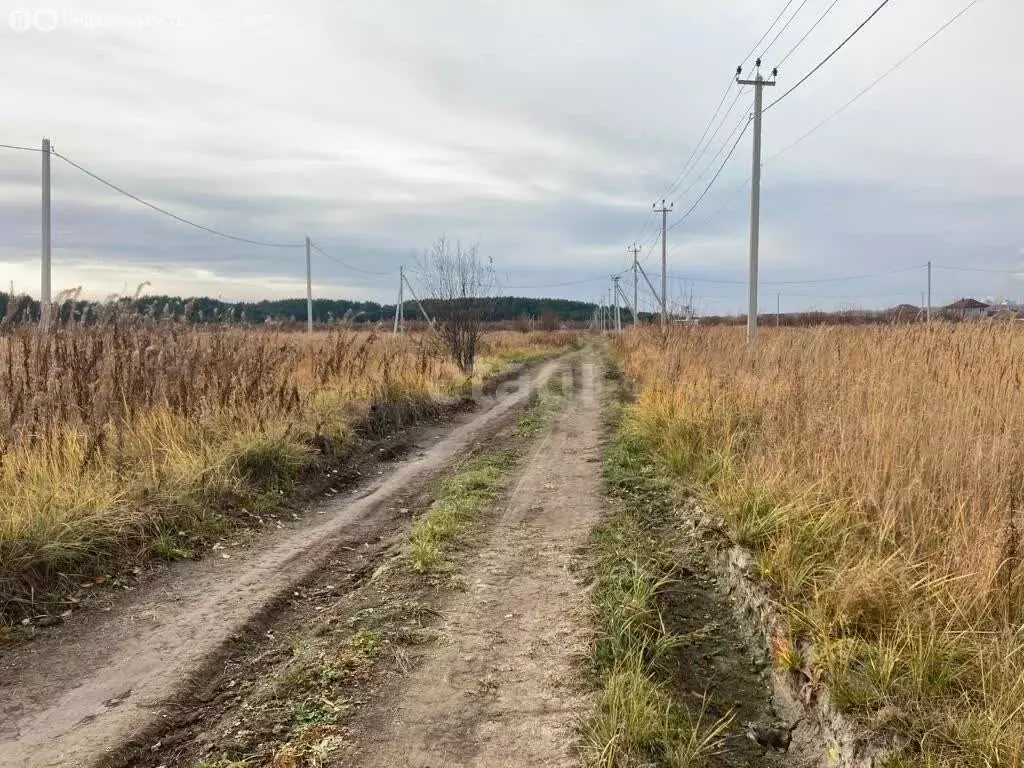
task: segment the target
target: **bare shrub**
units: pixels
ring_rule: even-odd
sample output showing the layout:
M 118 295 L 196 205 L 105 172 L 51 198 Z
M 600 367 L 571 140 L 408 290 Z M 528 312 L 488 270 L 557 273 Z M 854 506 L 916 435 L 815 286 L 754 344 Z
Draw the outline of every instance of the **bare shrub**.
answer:
M 484 322 L 490 310 L 496 290 L 495 272 L 491 261 L 480 256 L 477 243 L 465 248 L 459 240 L 453 244 L 443 235 L 424 254 L 420 262 L 421 277 L 429 295 L 435 300 L 435 328 L 448 353 L 463 372 L 472 373 Z

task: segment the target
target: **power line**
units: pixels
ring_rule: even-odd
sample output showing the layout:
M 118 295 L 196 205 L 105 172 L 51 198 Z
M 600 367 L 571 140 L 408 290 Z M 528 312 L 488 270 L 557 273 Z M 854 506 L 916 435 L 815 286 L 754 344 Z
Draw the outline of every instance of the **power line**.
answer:
M 880 293 L 812 293 L 785 291 L 778 291 L 782 296 L 792 298 L 827 299 L 841 300 L 860 299 L 876 299 L 906 297 L 916 293 L 916 289 Z M 736 299 L 736 293 L 726 293 L 714 294 L 700 293 L 700 299 L 731 300 Z M 672 279 L 683 284 L 693 282 L 689 279 L 672 277 Z M 736 284 L 737 288 L 744 288 L 745 284 Z
M 856 36 L 891 0 L 882 0 L 881 4 L 830 53 L 809 72 L 803 77 L 793 86 L 779 97 L 768 105 L 764 111 L 769 110 L 796 90 L 816 73 Z
M 899 60 L 891 67 L 835 111 L 793 142 L 774 154 L 766 160 L 765 164 L 775 159 L 812 135 L 864 96 L 885 79 L 896 71 L 943 32 L 951 26 L 972 8 L 982 0 L 973 0 L 912 50 Z
M 723 106 L 735 81 L 731 76 L 727 87 L 724 91 L 716 109 L 683 167 L 667 190 L 661 197 L 666 198 L 682 183 L 687 174 L 695 168 L 720 132 L 743 92 L 741 88 L 712 135 L 707 136 Z M 789 0 L 768 28 L 743 60 L 744 64 L 768 36 L 785 14 L 795 0 Z M 650 212 L 636 240 L 642 241 L 651 219 Z M 807 2 L 804 1 L 780 32 L 786 29 Z M 681 200 L 694 187 L 695 181 L 685 192 L 677 197 L 675 202 Z M 777 34 L 769 47 L 779 38 Z M 651 251 L 649 251 L 644 258 L 645 262 Z
M 783 296 L 802 298 L 847 300 L 854 299 L 876 299 L 906 297 L 913 295 L 913 291 L 908 290 L 878 294 L 815 294 L 783 292 Z
M 506 285 L 501 287 L 504 289 L 525 290 L 545 288 L 560 287 L 576 285 L 599 281 L 605 281 L 609 279 L 609 274 L 604 274 L 597 277 L 583 279 L 549 284 L 537 285 Z M 630 270 L 624 270 L 612 274 L 611 277 L 620 276 Z
M 778 63 L 778 67 L 782 67 L 785 63 L 792 55 L 805 41 L 829 14 L 834 8 L 838 4 L 839 0 L 834 0 L 825 10 L 808 30 L 785 55 Z
M 803 0 L 803 1 L 794 12 L 783 26 L 778 31 L 775 36 L 763 51 L 761 57 L 762 59 L 766 58 L 769 51 L 778 40 L 781 35 L 785 32 L 807 4 L 808 0 Z
M 926 268 L 925 264 L 911 266 L 892 270 L 871 273 L 813 279 L 793 280 L 762 280 L 761 283 L 767 285 L 808 285 L 854 281 L 905 273 Z M 725 279 L 703 278 L 675 274 L 670 272 L 667 276 L 673 279 L 684 280 L 696 283 L 701 283 L 744 286 L 748 284 L 746 280 L 731 280 Z M 654 274 L 660 277 L 660 272 Z
M 1003 274 L 1020 275 L 1024 274 L 1024 268 L 1008 270 L 1000 269 L 948 266 L 940 265 L 932 263 L 933 268 L 946 271 L 973 272 L 982 273 Z
M 789 0 L 772 23 L 762 36 L 743 59 L 740 66 L 747 64 L 746 63 L 768 36 L 795 0 Z
M 673 229 L 685 221 L 703 200 L 716 182 L 738 146 L 751 122 L 749 116 L 745 116 L 745 122 L 741 123 L 742 127 L 735 139 L 728 153 L 717 171 L 701 194 L 693 204 L 680 219 L 673 223 L 669 229 Z M 738 131 L 741 126 L 737 126 Z
M 369 275 L 382 276 L 395 274 L 396 270 L 384 271 L 377 271 L 369 270 L 359 267 L 354 266 L 321 249 L 317 244 L 311 243 L 312 249 L 332 261 L 350 270 Z
M 701 146 L 717 116 L 721 111 L 722 105 L 727 98 L 732 86 L 733 78 L 730 78 L 729 85 L 723 93 L 718 106 L 710 119 L 702 137 L 697 143 L 690 157 L 684 165 L 683 169 L 670 186 L 668 191 L 662 197 L 666 198 L 681 184 L 687 173 L 687 167 L 694 168 L 700 161 L 710 145 L 718 135 L 743 92 L 742 88 L 738 91 L 736 96 L 722 120 L 701 151 Z M 783 8 L 744 58 L 742 63 L 745 64 L 769 35 L 792 5 L 795 0 L 788 0 Z M 642 242 L 651 218 L 650 213 L 641 230 L 641 234 L 635 240 Z M 656 237 L 651 243 L 643 259 L 645 263 L 657 242 Z M 805 0 L 787 23 L 787 28 L 806 3 Z M 681 201 L 694 185 L 695 181 L 684 193 L 676 198 L 675 202 Z M 778 39 L 777 35 L 772 44 Z
M 217 230 L 197 223 L 173 213 L 138 196 L 133 194 L 87 169 L 58 152 L 53 150 L 52 154 L 97 181 L 147 207 L 179 222 L 214 235 L 235 241 L 258 246 L 280 248 L 304 248 L 306 243 L 287 243 L 260 241 L 234 235 Z
M 833 277 L 829 278 L 798 280 L 776 281 L 761 281 L 765 284 L 772 285 L 806 285 L 843 282 L 860 280 L 906 273 L 926 268 L 926 264 L 920 264 L 897 269 L 865 274 Z
M 644 240 L 644 235 L 646 234 L 647 228 L 653 218 L 653 211 L 648 210 L 648 215 L 641 230 L 639 235 L 633 240 L 640 241 Z
M 737 124 L 722 143 L 718 150 L 702 171 L 699 173 L 673 202 L 677 203 L 690 194 L 690 190 L 710 171 L 727 147 L 739 128 L 739 124 Z M 716 129 L 714 134 L 708 142 L 697 160 L 698 163 L 707 154 L 711 144 L 722 130 L 722 127 L 729 118 L 739 99 L 744 94 L 744 89 L 740 88 L 729 106 L 729 111 L 722 117 L 722 121 Z M 747 118 L 748 116 L 743 116 L 740 121 Z M 748 108 L 748 115 L 750 114 L 750 108 Z
M 741 191 L 745 190 L 747 186 L 751 181 L 752 177 L 748 176 L 742 183 L 722 196 L 723 203 L 710 213 L 706 218 L 702 220 L 698 226 L 702 227 L 708 224 L 714 218 L 732 204 L 732 197 Z
M 720 133 L 722 128 L 733 112 L 737 104 L 744 93 L 746 89 L 740 88 L 715 130 L 708 140 L 697 158 L 693 168 L 702 161 L 708 150 Z M 691 181 L 688 187 L 675 198 L 673 202 L 678 203 L 685 197 L 704 176 L 724 150 L 736 129 L 728 136 L 730 136 L 697 177 Z
M 0 148 L 32 152 L 42 152 L 41 148 L 32 147 L 16 145 L 4 144 L 0 144 Z
M 668 189 L 661 197 L 668 198 L 681 182 L 683 178 L 686 174 L 699 149 L 708 135 L 708 133 L 717 118 L 734 83 L 734 79 L 730 77 L 727 87 L 723 93 L 721 98 L 715 111 L 708 123 L 701 137 L 695 145 L 690 155 L 684 164 L 684 166 Z M 730 106 L 730 112 L 735 103 Z M 740 94 L 736 94 L 738 99 Z
M 840 107 L 800 137 L 766 159 L 763 165 L 770 163 L 811 136 L 866 95 L 885 79 L 894 73 L 919 52 L 982 0 L 973 0 L 948 20 L 939 28 L 899 60 L 885 72 L 870 83 Z M 725 195 L 725 199 L 730 199 L 750 183 L 752 177 L 748 176 L 742 183 Z M 717 209 L 706 219 L 702 221 L 702 225 L 706 224 L 715 216 L 727 207 L 727 202 Z M 678 248 L 682 244 L 678 244 L 673 248 Z

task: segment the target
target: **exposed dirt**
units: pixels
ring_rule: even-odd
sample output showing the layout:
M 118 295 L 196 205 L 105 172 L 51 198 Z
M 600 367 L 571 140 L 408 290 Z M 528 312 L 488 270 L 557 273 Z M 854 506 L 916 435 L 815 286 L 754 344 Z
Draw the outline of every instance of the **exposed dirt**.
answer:
M 442 641 L 433 646 L 406 680 L 397 681 L 352 727 L 352 754 L 342 763 L 374 768 L 446 766 L 511 767 L 576 765 L 573 729 L 586 708 L 586 698 L 579 680 L 578 655 L 585 651 L 584 589 L 573 568 L 605 504 L 600 475 L 600 409 L 595 362 L 584 362 L 575 398 L 534 450 L 479 551 L 466 565 L 467 592 L 454 595 L 443 607 Z
M 549 425 L 540 431 L 503 429 L 480 448 L 490 452 L 514 450 L 523 457 L 502 499 L 481 513 L 471 537 L 455 558 L 457 569 L 427 576 L 411 572 L 408 562 L 409 519 L 397 521 L 388 538 L 359 548 L 355 559 L 333 559 L 268 622 L 253 624 L 210 669 L 205 684 L 180 699 L 166 729 L 152 729 L 110 765 L 172 768 L 245 759 L 252 765 L 573 765 L 573 728 L 584 707 L 575 653 L 583 650 L 582 588 L 571 568 L 602 508 L 596 406 L 590 394 L 595 378 L 592 364 L 574 370 L 574 397 L 563 414 L 548 412 Z M 406 501 L 414 513 L 425 511 L 433 498 L 430 488 Z M 371 658 L 352 652 L 361 640 L 373 636 L 378 649 Z
M 79 626 L 66 627 L 7 653 L 0 662 L 0 741 L 4 742 L 0 766 L 85 766 L 101 762 L 123 743 L 148 732 L 175 713 L 162 705 L 187 693 L 194 680 L 204 680 L 231 642 L 272 614 L 329 563 L 346 563 L 354 574 L 368 551 L 409 515 L 409 501 L 453 461 L 506 426 L 527 399 L 531 388 L 522 383 L 504 386 L 487 410 L 461 419 L 451 431 L 420 435 L 434 443 L 367 483 L 319 507 L 311 518 L 258 540 L 259 547 L 230 549 L 199 563 L 185 564 L 154 580 L 147 588 L 113 601 L 109 612 Z M 552 361 L 530 376 L 535 384 L 553 375 L 559 363 Z
M 703 708 L 710 723 L 731 713 L 733 723 L 725 735 L 721 750 L 709 760 L 711 768 L 746 768 L 752 766 L 810 768 L 826 765 L 823 753 L 804 731 L 795 732 L 805 722 L 801 712 L 782 706 L 774 699 L 771 681 L 771 665 L 759 636 L 741 620 L 713 564 L 692 539 L 680 554 L 683 564 L 669 593 L 668 618 L 671 630 L 686 639 L 672 658 L 671 672 L 676 696 L 695 713 Z M 687 521 L 680 519 L 675 522 L 682 528 Z

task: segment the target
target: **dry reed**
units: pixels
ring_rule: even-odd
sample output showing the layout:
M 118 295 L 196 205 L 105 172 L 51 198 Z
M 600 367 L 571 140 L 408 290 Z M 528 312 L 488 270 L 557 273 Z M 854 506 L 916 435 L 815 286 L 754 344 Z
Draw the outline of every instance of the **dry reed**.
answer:
M 435 410 L 438 400 L 465 386 L 465 378 L 425 335 L 402 336 L 344 327 L 311 335 L 233 326 L 196 328 L 171 318 L 130 316 L 113 305 L 87 323 L 65 322 L 45 336 L 26 326 L 0 324 L 0 619 L 38 610 L 40 593 L 59 600 L 65 587 L 147 555 L 186 557 L 194 546 L 222 533 L 233 516 L 260 517 L 301 481 L 303 473 L 328 458 L 341 461 L 354 447 L 354 425 L 380 432 Z M 483 374 L 575 342 L 571 335 L 508 333 L 486 335 L 480 364 Z
M 804 660 L 804 672 L 812 682 L 823 676 L 835 701 L 881 733 L 907 741 L 892 765 L 1020 766 L 1024 749 L 1024 570 L 1021 566 L 1024 489 L 1024 337 L 1016 323 L 966 323 L 958 325 L 800 329 L 765 332 L 755 345 L 744 344 L 741 329 L 677 329 L 666 335 L 634 332 L 619 345 L 626 372 L 641 383 L 628 427 L 723 514 L 738 540 L 755 550 L 762 572 L 792 616 L 792 638 L 780 638 L 777 646 L 789 649 L 784 664 L 794 668 L 793 649 L 810 640 L 817 657 Z

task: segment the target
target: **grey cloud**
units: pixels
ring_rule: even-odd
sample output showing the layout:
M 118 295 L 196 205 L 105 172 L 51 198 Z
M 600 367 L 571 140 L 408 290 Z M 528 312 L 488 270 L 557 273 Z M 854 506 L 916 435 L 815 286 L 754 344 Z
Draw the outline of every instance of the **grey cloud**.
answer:
M 591 283 L 521 291 L 593 298 L 605 287 L 599 276 L 620 270 L 654 200 L 665 190 L 698 138 L 733 69 L 777 9 L 775 3 L 655 2 L 636 7 L 609 2 L 444 2 L 311 3 L 287 11 L 258 2 L 209 8 L 196 0 L 179 0 L 174 10 L 185 26 L 163 30 L 64 30 L 46 35 L 0 35 L 18 71 L 34 73 L 0 82 L 0 98 L 15 107 L 0 140 L 36 145 L 44 133 L 71 157 L 133 191 L 209 226 L 258 239 L 300 239 L 307 233 L 348 263 L 386 271 L 408 262 L 440 233 L 480 242 L 510 285 L 541 285 L 596 277 Z M 807 142 L 765 167 L 763 265 L 765 280 L 879 271 L 925 260 L 990 268 L 1016 267 L 1024 240 L 1019 227 L 1024 156 L 1008 134 L 1022 107 L 996 95 L 1010 93 L 1013 74 L 1001 75 L 1001 44 L 1024 19 L 1024 8 L 982 4 L 917 60 Z M 56 258 L 162 270 L 196 292 L 251 291 L 276 274 L 288 290 L 302 256 L 251 248 L 189 230 L 55 164 Z M 907 5 L 880 20 L 818 77 L 772 113 L 766 125 L 766 152 L 784 146 L 862 87 L 960 6 L 953 0 L 938 0 L 926 7 Z M 743 306 L 747 213 L 745 192 L 728 193 L 744 179 L 750 162 L 748 136 L 718 184 L 694 215 L 670 234 L 671 272 L 724 283 L 692 283 L 693 291 L 710 311 L 736 311 Z M 5 155 L 0 254 L 24 273 L 38 246 L 37 158 Z M 786 288 L 786 302 L 885 305 L 918 294 L 919 275 L 896 274 L 862 282 Z M 862 9 L 842 6 L 782 71 L 790 84 L 861 17 Z M 388 279 L 353 273 L 318 256 L 325 289 L 364 290 L 385 301 L 394 290 Z M 941 290 L 991 294 L 1014 288 L 1016 277 L 965 272 L 937 282 Z M 940 86 L 920 75 L 954 56 L 959 103 L 939 97 Z M 208 286 L 176 268 L 253 277 L 253 283 Z M 681 212 L 704 187 L 700 182 L 676 208 Z M 103 9 L 131 10 L 126 2 L 111 0 Z M 648 253 L 655 229 L 647 226 L 643 240 Z M 778 289 L 765 284 L 766 305 Z M 807 20 L 823 9 L 810 2 Z M 646 265 L 656 268 L 656 246 Z

